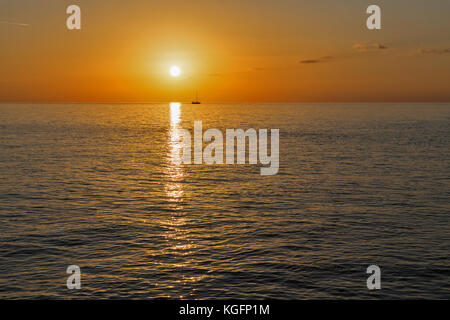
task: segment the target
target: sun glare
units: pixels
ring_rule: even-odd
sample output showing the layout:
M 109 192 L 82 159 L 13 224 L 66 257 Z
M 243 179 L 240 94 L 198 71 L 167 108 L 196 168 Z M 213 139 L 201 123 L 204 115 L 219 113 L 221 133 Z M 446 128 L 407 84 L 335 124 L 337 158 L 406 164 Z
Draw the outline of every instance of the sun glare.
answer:
M 181 70 L 178 66 L 174 65 L 170 67 L 170 74 L 172 77 L 176 77 L 180 76 L 181 72 Z

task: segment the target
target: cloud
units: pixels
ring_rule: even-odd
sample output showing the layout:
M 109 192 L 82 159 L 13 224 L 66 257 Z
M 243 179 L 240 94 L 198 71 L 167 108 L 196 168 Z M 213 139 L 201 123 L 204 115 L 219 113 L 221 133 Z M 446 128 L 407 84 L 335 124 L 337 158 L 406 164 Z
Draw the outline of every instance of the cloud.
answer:
M 361 52 L 377 50 L 385 50 L 389 48 L 385 45 L 380 43 L 375 43 L 377 44 L 355 44 L 353 47 L 354 50 Z
M 419 48 L 417 51 L 418 54 L 421 55 L 441 55 L 450 54 L 450 49 L 425 49 Z
M 30 26 L 29 24 L 16 22 L 2 21 L 0 21 L 0 24 L 14 25 L 19 26 Z
M 321 63 L 329 61 L 335 58 L 331 56 L 325 56 L 317 59 L 308 59 L 299 61 L 300 64 L 310 64 Z
M 322 62 L 320 60 L 316 59 L 317 60 L 312 59 L 310 60 L 304 60 L 300 61 L 300 63 L 305 64 L 310 64 Z

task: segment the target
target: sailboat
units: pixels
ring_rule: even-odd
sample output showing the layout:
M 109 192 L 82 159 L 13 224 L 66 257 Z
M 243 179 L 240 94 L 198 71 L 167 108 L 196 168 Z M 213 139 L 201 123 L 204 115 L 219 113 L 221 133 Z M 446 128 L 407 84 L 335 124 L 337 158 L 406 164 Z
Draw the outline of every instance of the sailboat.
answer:
M 192 100 L 192 104 L 200 104 L 200 101 L 198 99 L 198 92 L 196 92 L 196 98 L 193 102 Z

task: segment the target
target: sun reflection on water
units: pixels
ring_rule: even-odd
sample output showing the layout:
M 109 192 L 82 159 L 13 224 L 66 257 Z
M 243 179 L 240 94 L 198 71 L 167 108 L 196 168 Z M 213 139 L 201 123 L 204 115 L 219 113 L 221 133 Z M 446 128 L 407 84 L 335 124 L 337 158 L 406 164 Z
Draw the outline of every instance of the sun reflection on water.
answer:
M 177 156 L 181 151 L 182 145 L 181 136 L 179 132 L 181 119 L 181 104 L 174 102 L 170 104 L 170 119 L 169 142 L 168 140 L 169 150 L 167 159 L 166 176 L 167 182 L 165 186 L 165 193 L 170 202 L 182 202 L 184 193 L 182 184 L 181 183 L 184 177 L 183 167 L 176 162 Z
M 171 127 L 175 127 L 178 126 L 181 120 L 181 103 L 176 102 L 172 102 L 171 104 L 170 102 L 170 107 L 171 123 Z
M 184 196 L 184 189 L 183 185 L 185 177 L 183 165 L 176 161 L 178 155 L 181 151 L 182 147 L 182 137 L 180 133 L 181 113 L 181 103 L 170 103 L 170 124 L 168 142 L 168 151 L 165 172 L 166 178 L 164 189 L 166 198 L 170 205 L 171 211 L 170 215 L 167 220 L 163 222 L 165 229 L 166 227 L 165 237 L 168 242 L 166 250 L 167 253 L 177 257 L 177 261 L 172 261 L 171 267 L 175 267 L 182 268 L 187 266 L 191 263 L 189 257 L 192 252 L 193 245 L 191 241 L 188 237 L 189 231 L 186 227 L 188 221 L 183 206 Z

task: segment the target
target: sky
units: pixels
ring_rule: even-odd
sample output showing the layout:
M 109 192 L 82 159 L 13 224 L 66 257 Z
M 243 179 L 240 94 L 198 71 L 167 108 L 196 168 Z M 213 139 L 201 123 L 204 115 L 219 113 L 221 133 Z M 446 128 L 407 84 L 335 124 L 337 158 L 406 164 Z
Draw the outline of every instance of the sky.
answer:
M 450 0 L 341 0 L 228 0 L 224 1 L 198 0 L 127 0 L 0 0 L 0 102 L 148 102 L 191 101 L 197 90 L 201 102 L 450 102 Z M 382 30 L 366 29 L 366 8 L 371 4 L 380 5 L 382 12 Z M 75 3 L 81 7 L 81 30 L 67 30 L 66 25 L 66 7 Z M 176 78 L 170 76 L 169 69 L 173 64 L 179 66 L 183 74 Z

